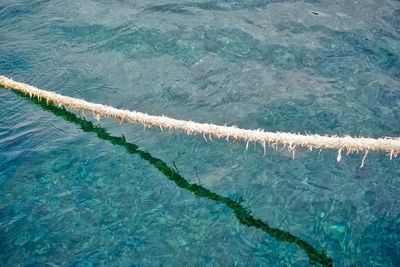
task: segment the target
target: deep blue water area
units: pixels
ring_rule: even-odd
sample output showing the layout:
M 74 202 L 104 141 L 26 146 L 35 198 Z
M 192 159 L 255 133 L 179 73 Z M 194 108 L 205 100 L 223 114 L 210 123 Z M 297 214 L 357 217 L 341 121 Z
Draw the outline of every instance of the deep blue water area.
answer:
M 331 266 L 400 266 L 400 158 L 391 160 L 385 154 L 369 153 L 364 168 L 360 169 L 362 154 L 351 154 L 336 162 L 337 151 L 297 150 L 295 160 L 286 149 L 267 149 L 265 156 L 262 147 L 220 140 L 205 141 L 203 137 L 120 123 L 103 118 L 99 123 L 91 115 L 65 110 L 0 88 L 0 266 Z M 0 0 L 0 74 L 41 88 L 111 106 L 182 119 L 274 131 L 378 137 L 400 137 L 400 2 L 395 0 L 331 1 L 236 0 L 192 1 L 17 0 Z

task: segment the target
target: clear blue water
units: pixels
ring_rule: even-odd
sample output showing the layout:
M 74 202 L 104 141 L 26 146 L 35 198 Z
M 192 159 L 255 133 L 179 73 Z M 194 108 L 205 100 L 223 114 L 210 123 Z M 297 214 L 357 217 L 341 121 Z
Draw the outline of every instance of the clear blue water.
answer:
M 262 147 L 245 149 L 244 143 L 227 144 L 225 140 L 204 141 L 203 137 L 143 128 L 102 119 L 98 126 L 90 114 L 85 121 L 67 112 L 1 89 L 0 94 L 0 266 L 7 266 L 297 266 L 328 265 L 332 261 L 334 266 L 400 266 L 400 161 L 381 154 L 369 154 L 364 168 L 359 170 L 362 154 L 348 155 L 338 164 L 335 151 L 297 151 L 295 161 L 286 150 L 268 150 L 264 157 Z M 184 119 L 276 131 L 305 132 L 377 137 L 400 135 L 400 1 L 265 1 L 259 0 L 191 1 L 137 1 L 1 0 L 0 5 L 0 74 L 43 88 L 113 106 Z

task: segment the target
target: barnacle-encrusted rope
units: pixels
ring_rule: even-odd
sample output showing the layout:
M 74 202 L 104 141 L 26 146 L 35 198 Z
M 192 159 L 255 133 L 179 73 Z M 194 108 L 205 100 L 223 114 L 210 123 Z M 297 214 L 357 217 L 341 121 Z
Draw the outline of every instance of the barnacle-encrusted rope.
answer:
M 223 126 L 205 123 L 198 123 L 190 121 L 180 120 L 162 116 L 154 116 L 139 112 L 119 109 L 100 104 L 91 103 L 84 100 L 65 96 L 49 91 L 42 90 L 26 84 L 14 81 L 4 76 L 0 76 L 0 85 L 6 88 L 21 92 L 55 104 L 82 111 L 84 110 L 92 112 L 95 118 L 99 120 L 101 116 L 110 117 L 116 119 L 121 122 L 125 121 L 136 124 L 142 124 L 146 126 L 157 126 L 162 129 L 164 128 L 184 131 L 189 134 L 202 134 L 205 139 L 213 137 L 230 139 L 235 140 L 242 140 L 246 142 L 246 149 L 250 142 L 260 143 L 265 150 L 267 146 L 271 146 L 275 147 L 281 145 L 288 148 L 294 155 L 296 147 L 305 147 L 311 149 L 336 149 L 338 152 L 337 160 L 341 161 L 341 154 L 344 149 L 347 153 L 354 152 L 361 152 L 365 153 L 361 165 L 363 167 L 365 158 L 369 151 L 387 152 L 391 159 L 400 153 L 400 138 L 390 138 L 386 137 L 377 139 L 360 137 L 356 138 L 348 136 L 341 137 L 333 136 L 307 135 L 279 132 L 266 132 L 260 129 L 256 130 L 248 130 L 230 126 Z

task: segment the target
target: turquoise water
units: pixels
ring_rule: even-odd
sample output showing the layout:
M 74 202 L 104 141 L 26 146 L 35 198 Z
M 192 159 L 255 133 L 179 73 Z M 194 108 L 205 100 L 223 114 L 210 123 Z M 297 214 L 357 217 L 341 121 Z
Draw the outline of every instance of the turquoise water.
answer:
M 161 266 L 330 266 L 400 266 L 400 159 L 389 160 L 385 154 L 369 154 L 364 168 L 360 169 L 362 154 L 347 155 L 337 164 L 335 151 L 317 151 L 297 150 L 295 161 L 287 150 L 268 149 L 265 157 L 262 147 L 238 143 L 229 144 L 224 140 L 206 141 L 201 137 L 122 124 L 103 118 L 98 124 L 89 113 L 86 117 L 1 89 L 0 94 L 0 266 Z M 2 0 L 0 4 L 0 74 L 43 88 L 113 106 L 183 119 L 279 131 L 361 135 L 373 137 L 400 135 L 400 1 L 338 1 L 330 3 L 319 1 L 129 1 L 20 1 Z

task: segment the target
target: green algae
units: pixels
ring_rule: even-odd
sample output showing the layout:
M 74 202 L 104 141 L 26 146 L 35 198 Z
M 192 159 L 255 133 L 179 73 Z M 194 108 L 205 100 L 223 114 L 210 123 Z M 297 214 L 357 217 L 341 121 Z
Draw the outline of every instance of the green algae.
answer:
M 149 152 L 141 150 L 137 145 L 127 142 L 124 136 L 120 137 L 110 135 L 106 129 L 74 114 L 63 107 L 58 107 L 41 99 L 34 97 L 30 98 L 29 96 L 19 92 L 15 92 L 16 94 L 24 97 L 32 101 L 43 109 L 52 113 L 57 116 L 61 117 L 67 121 L 76 124 L 85 132 L 95 133 L 98 138 L 111 142 L 114 145 L 118 145 L 124 147 L 128 153 L 138 155 L 152 165 L 180 188 L 188 190 L 198 197 L 203 197 L 208 199 L 225 205 L 232 211 L 241 224 L 259 229 L 276 240 L 297 245 L 301 249 L 305 252 L 308 257 L 311 264 L 321 266 L 333 266 L 333 259 L 326 255 L 325 251 L 320 251 L 305 241 L 295 236 L 288 232 L 269 226 L 269 224 L 259 219 L 254 218 L 249 210 L 242 206 L 239 202 L 223 196 L 209 190 L 198 184 L 189 182 L 180 174 L 178 170 L 170 167 L 162 160 L 152 156 Z

